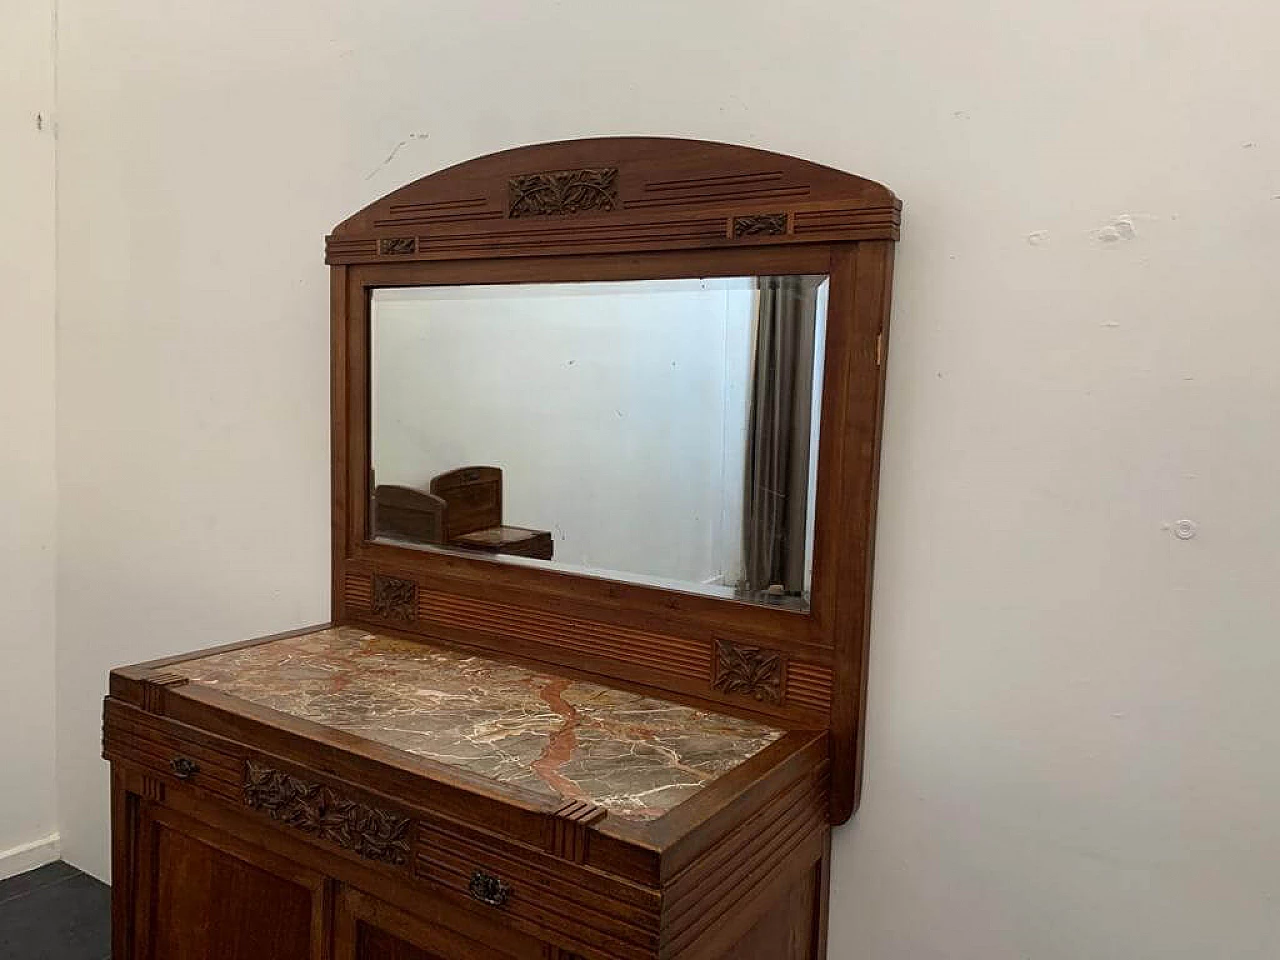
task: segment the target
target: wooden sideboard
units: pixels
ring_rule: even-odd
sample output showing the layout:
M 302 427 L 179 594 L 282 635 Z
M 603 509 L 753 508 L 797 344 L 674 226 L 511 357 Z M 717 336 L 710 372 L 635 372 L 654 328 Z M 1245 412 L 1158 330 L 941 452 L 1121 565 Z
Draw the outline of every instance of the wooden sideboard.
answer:
M 104 754 L 112 769 L 113 956 L 119 960 L 812 960 L 825 958 L 831 830 L 853 815 L 859 796 L 876 485 L 891 269 L 901 204 L 874 182 L 771 152 L 693 141 L 623 137 L 527 147 L 467 162 L 399 189 L 337 227 L 326 243 L 332 274 L 333 622 L 112 671 L 104 712 Z M 767 274 L 823 275 L 830 278 L 817 472 L 811 603 L 786 609 L 499 560 L 481 554 L 378 541 L 371 516 L 369 344 L 371 291 L 420 284 L 499 284 Z
M 118 958 L 371 958 L 643 960 L 660 957 L 811 958 L 821 940 L 828 843 L 826 732 L 784 730 L 563 676 L 362 630 L 319 629 L 113 672 L 105 713 L 104 753 L 112 764 Z M 556 734 L 521 758 L 484 746 L 489 724 L 526 725 L 535 739 L 549 723 Z M 658 743 L 647 763 L 617 757 Z M 545 787 L 558 782 L 587 800 L 567 800 Z M 375 730 L 367 738 L 349 733 L 355 721 Z M 685 770 L 713 778 L 692 784 Z

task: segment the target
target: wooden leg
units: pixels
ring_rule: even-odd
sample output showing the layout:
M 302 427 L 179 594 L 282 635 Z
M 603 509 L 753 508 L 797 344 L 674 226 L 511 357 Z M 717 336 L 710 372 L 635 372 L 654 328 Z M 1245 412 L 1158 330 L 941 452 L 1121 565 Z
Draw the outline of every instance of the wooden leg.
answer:
M 822 858 L 816 866 L 816 893 L 814 915 L 814 924 L 812 960 L 827 960 L 831 856 L 831 836 L 828 832 Z
M 112 842 L 111 887 L 112 909 L 112 957 L 116 960 L 135 960 L 133 943 L 134 871 L 133 866 L 136 861 L 137 798 L 127 791 L 122 774 L 113 770 L 111 792 Z

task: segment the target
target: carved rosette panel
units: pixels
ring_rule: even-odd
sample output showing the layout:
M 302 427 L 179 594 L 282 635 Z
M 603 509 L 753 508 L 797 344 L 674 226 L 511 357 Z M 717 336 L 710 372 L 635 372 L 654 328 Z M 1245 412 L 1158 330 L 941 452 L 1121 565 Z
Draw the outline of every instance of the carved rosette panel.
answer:
M 591 211 L 613 211 L 618 203 L 618 168 L 610 167 L 531 174 L 515 177 L 509 180 L 509 217 L 514 218 L 533 216 L 562 216 Z
M 244 802 L 250 808 L 266 813 L 274 820 L 352 851 L 367 859 L 398 865 L 406 863 L 410 851 L 406 835 L 410 821 L 405 817 L 347 798 L 326 786 L 310 782 L 248 760 L 243 788 Z
M 786 657 L 780 652 L 764 648 L 737 644 L 724 640 L 716 640 L 714 689 L 730 694 L 748 696 L 760 702 L 777 704 L 782 703 Z
M 417 584 L 412 581 L 374 573 L 372 580 L 371 610 L 374 615 L 394 620 L 409 622 L 415 620 L 417 615 Z
M 787 231 L 787 213 L 774 213 L 748 216 L 735 217 L 733 221 L 733 237 L 738 238 L 761 236 L 785 235 Z
M 388 238 L 380 240 L 379 251 L 382 255 L 407 255 L 415 253 L 415 238 L 410 237 L 406 238 Z

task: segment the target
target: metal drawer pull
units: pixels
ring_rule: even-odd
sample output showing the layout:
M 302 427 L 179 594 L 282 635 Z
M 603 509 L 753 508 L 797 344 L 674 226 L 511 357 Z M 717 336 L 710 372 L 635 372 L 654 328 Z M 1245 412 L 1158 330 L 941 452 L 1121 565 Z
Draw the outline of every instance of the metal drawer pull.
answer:
M 174 775 L 182 780 L 188 780 L 200 771 L 199 764 L 190 758 L 178 756 L 170 761 L 170 767 Z
M 481 902 L 492 906 L 501 907 L 507 903 L 511 890 L 509 885 L 496 877 L 492 876 L 481 871 L 476 871 L 472 876 L 469 886 L 470 895 L 475 899 Z

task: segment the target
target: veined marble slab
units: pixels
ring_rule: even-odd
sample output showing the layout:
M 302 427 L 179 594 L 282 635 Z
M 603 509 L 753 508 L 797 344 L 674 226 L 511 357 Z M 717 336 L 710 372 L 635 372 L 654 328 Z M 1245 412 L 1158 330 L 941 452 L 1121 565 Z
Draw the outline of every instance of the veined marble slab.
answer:
M 641 821 L 656 819 L 782 736 L 783 732 L 756 723 L 435 646 L 343 627 L 282 639 L 177 664 L 175 670 L 222 693 L 552 797 L 590 801 L 621 817 Z

